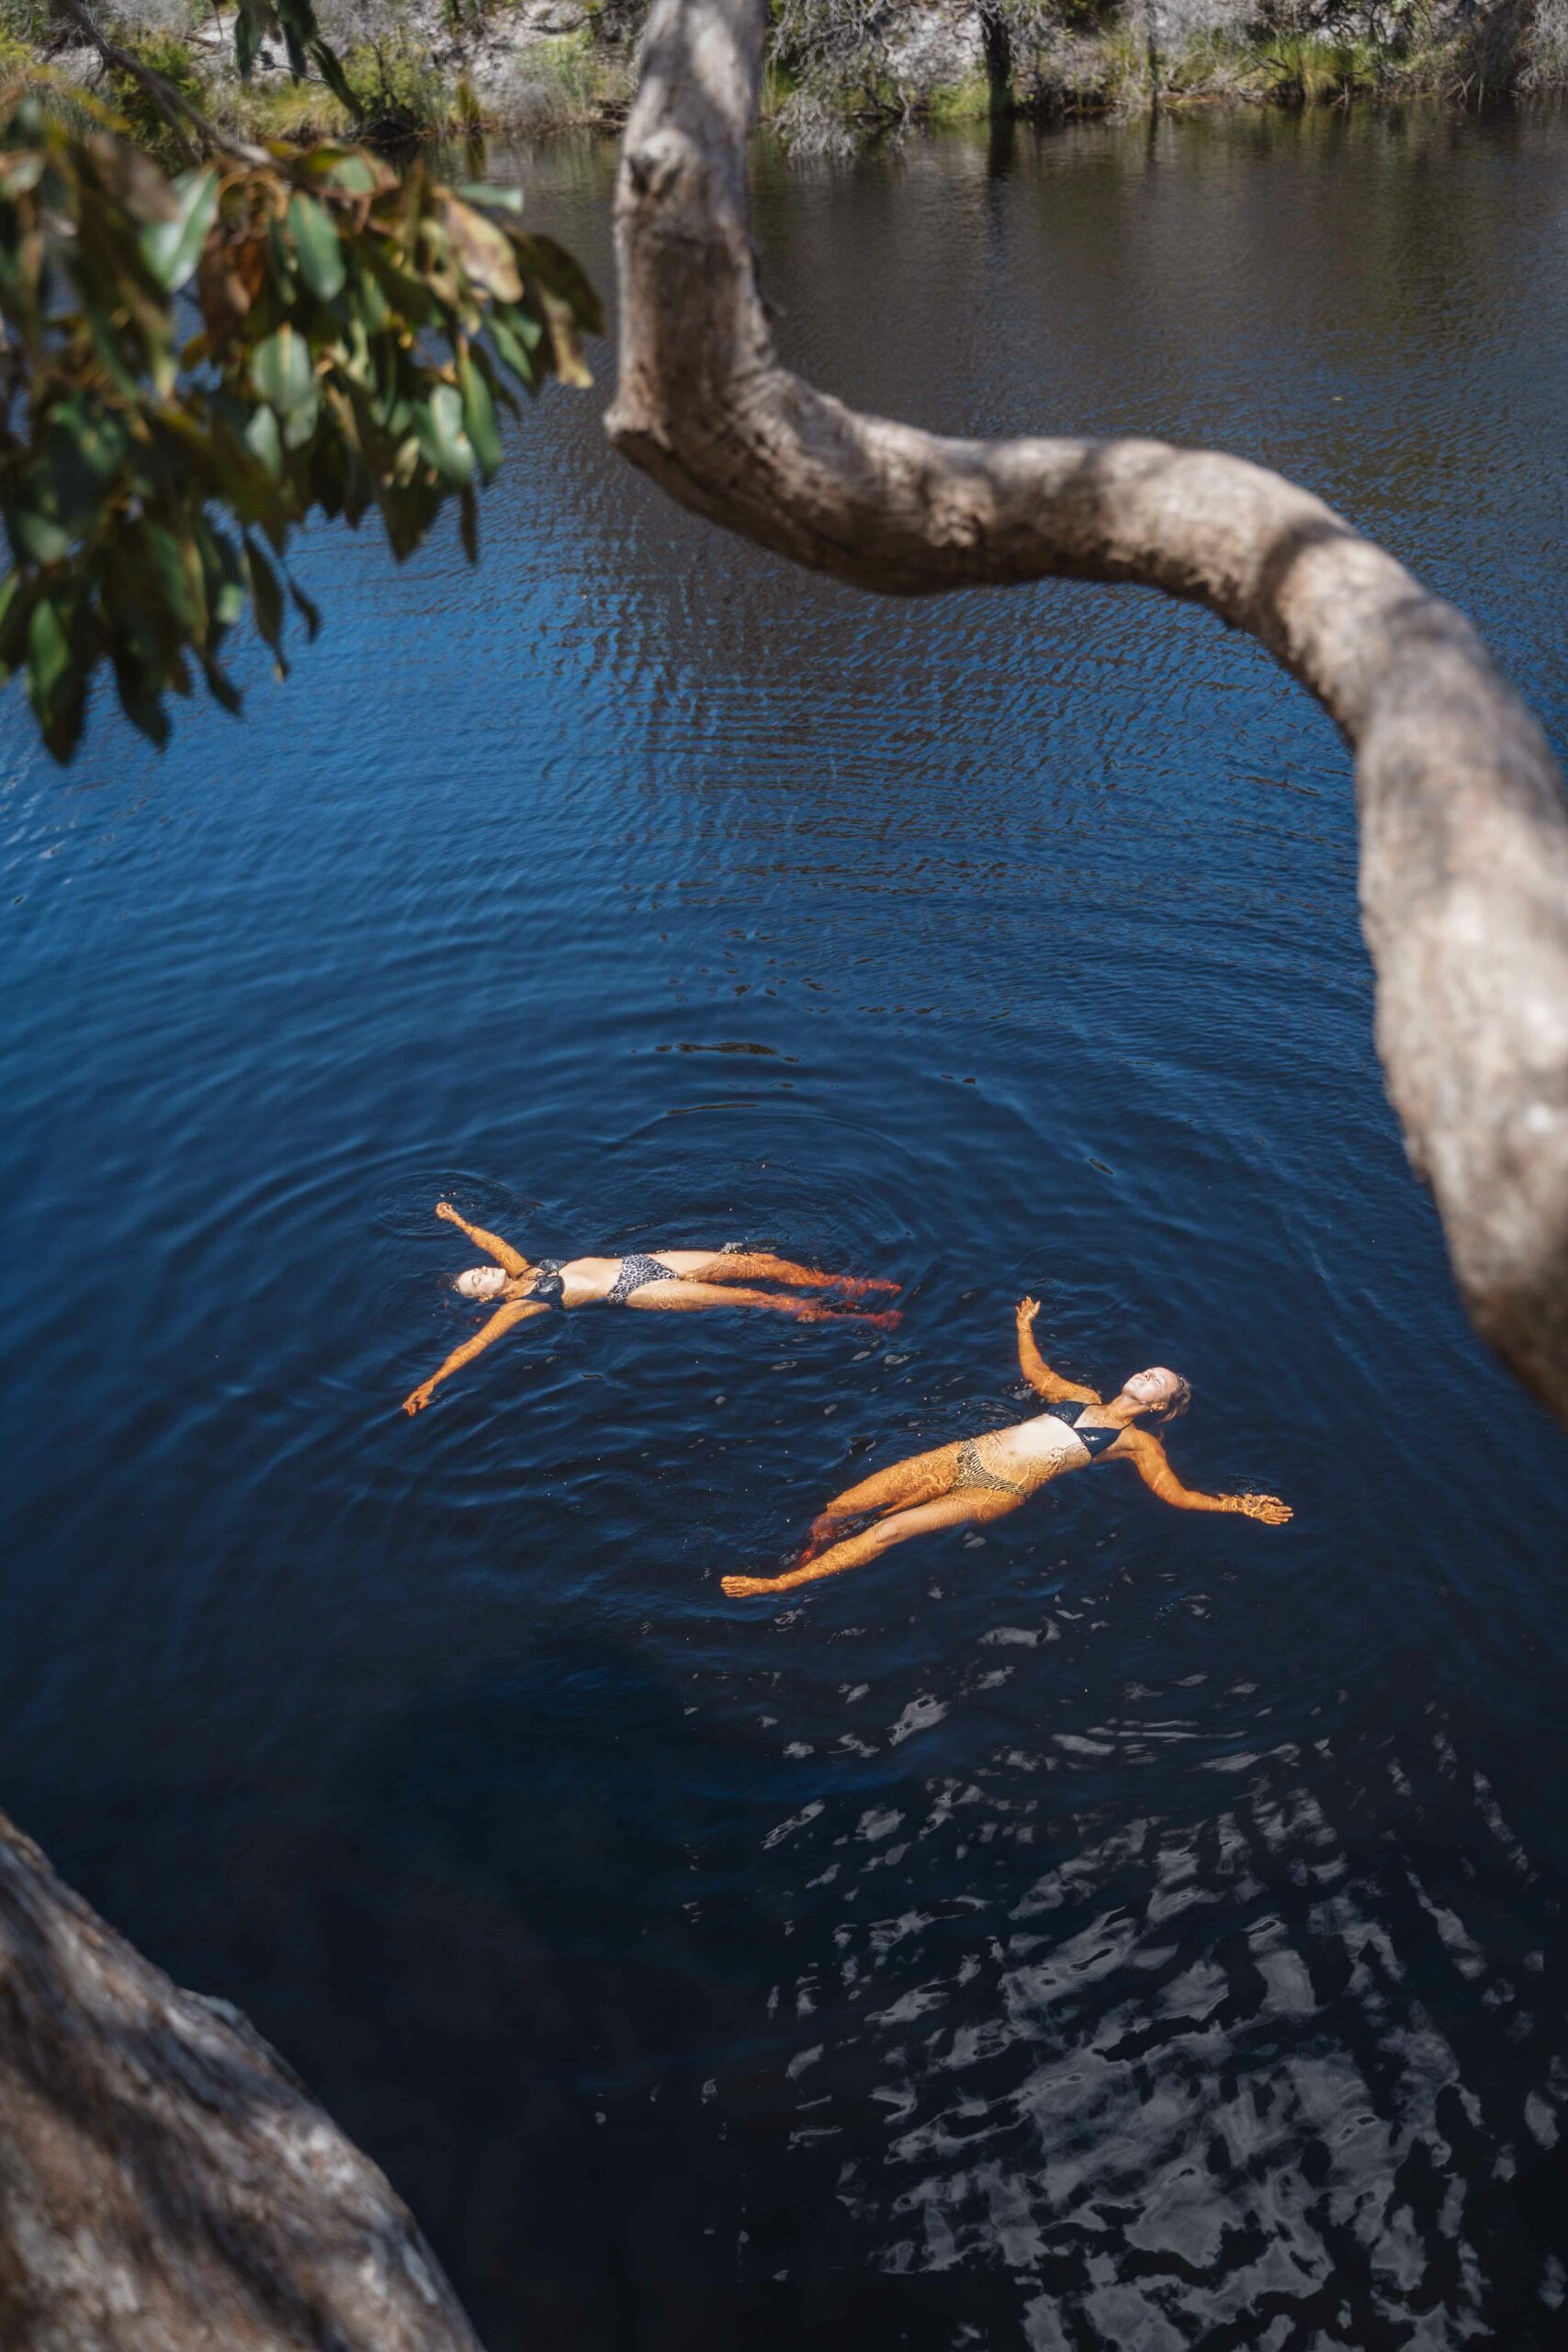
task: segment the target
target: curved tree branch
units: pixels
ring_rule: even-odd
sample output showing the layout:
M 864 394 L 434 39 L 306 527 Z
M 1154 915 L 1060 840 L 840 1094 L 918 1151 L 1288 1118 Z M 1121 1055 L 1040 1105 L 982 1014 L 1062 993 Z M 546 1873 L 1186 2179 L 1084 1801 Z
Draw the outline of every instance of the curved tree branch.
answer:
M 687 506 L 795 560 L 868 590 L 905 594 L 1058 576 L 1150 585 L 1201 603 L 1257 637 L 1329 710 L 1354 748 L 1361 838 L 1360 907 L 1377 979 L 1377 1046 L 1413 1163 L 1435 1193 L 1457 1279 L 1473 1322 L 1520 1378 L 1568 1422 L 1568 810 L 1547 742 L 1466 620 L 1306 491 L 1243 460 L 1134 440 L 944 438 L 852 411 L 788 372 L 774 356 L 748 231 L 745 174 L 763 47 L 764 0 L 654 0 L 616 203 L 623 335 L 619 393 L 607 423 L 614 444 Z

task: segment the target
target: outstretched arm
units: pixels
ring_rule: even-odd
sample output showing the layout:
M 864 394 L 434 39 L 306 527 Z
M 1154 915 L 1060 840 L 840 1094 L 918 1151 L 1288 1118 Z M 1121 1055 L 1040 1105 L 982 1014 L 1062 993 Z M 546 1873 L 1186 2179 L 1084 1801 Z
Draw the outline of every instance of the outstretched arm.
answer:
M 404 1400 L 403 1410 L 412 1416 L 428 1403 L 437 1385 L 470 1362 L 518 1323 L 551 1310 L 547 1305 L 525 1300 L 510 1302 L 499 1309 L 475 1335 L 453 1351 L 433 1375 Z
M 1050 1401 L 1071 1399 L 1098 1404 L 1102 1402 L 1100 1393 L 1090 1387 L 1066 1380 L 1052 1371 L 1043 1362 L 1034 1340 L 1032 1327 L 1040 1309 L 1039 1302 L 1030 1295 L 1018 1302 L 1016 1315 L 1019 1363 L 1023 1378 L 1036 1393 Z
M 1130 1462 L 1148 1487 L 1163 1501 L 1179 1510 L 1240 1513 L 1276 1526 L 1292 1517 L 1292 1509 L 1277 1498 L 1262 1494 L 1211 1495 L 1186 1487 L 1177 1476 L 1160 1442 L 1147 1432 L 1129 1428 L 1104 1458 Z
M 437 1204 L 435 1213 L 440 1217 L 457 1226 L 479 1248 L 502 1266 L 510 1274 L 520 1275 L 530 1271 L 530 1261 L 502 1238 L 468 1222 L 449 1203 L 443 1201 Z

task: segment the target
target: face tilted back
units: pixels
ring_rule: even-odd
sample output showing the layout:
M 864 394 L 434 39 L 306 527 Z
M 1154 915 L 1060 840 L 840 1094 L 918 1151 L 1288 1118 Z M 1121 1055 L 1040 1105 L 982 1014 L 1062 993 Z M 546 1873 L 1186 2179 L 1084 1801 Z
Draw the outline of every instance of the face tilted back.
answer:
M 460 1295 L 470 1299 L 481 1300 L 496 1296 L 504 1286 L 507 1277 L 503 1269 L 494 1265 L 468 1268 L 457 1276 L 454 1286 Z
M 1190 1402 L 1191 1391 L 1186 1380 L 1167 1367 L 1152 1367 L 1130 1377 L 1124 1385 L 1122 1393 L 1134 1400 L 1140 1411 L 1163 1420 L 1176 1418 L 1186 1410 Z

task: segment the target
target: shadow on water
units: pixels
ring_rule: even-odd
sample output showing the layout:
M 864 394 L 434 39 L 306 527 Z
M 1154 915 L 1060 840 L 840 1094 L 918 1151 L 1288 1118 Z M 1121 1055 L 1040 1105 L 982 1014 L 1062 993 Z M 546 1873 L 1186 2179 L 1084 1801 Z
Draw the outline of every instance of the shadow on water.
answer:
M 1563 2158 L 1548 2089 L 1561 2074 L 1568 1947 L 1530 1854 L 1417 1682 L 1396 1708 L 1342 1708 L 1330 1742 L 1278 1738 L 1289 1678 L 1209 1693 L 1201 1670 L 1165 1690 L 1124 1683 L 1111 1599 L 1078 1594 L 1089 1605 L 989 1627 L 966 1694 L 918 1694 L 886 1724 L 887 1684 L 840 1702 L 863 1733 L 849 1777 L 784 1762 L 738 1692 L 651 1663 L 647 1644 L 547 1624 L 510 1665 L 378 1724 L 280 1825 L 265 1786 L 206 1789 L 184 1825 L 137 1790 L 83 1790 L 107 1843 L 86 1868 L 100 1898 L 123 1913 L 148 1849 L 176 1849 L 215 1804 L 227 1814 L 222 1884 L 170 1894 L 152 1924 L 173 1965 L 196 1950 L 411 2196 L 491 2345 L 798 2343 L 849 2345 L 868 2325 L 896 2342 L 1163 2343 L 1403 2346 L 1441 2312 L 1460 2342 L 1483 2324 L 1524 2341 L 1560 2271 Z M 1039 1686 L 976 1747 L 940 1730 L 951 1707 L 977 1704 L 1057 1643 L 1080 1704 L 1041 1738 Z M 836 1921 L 830 1938 L 799 1936 L 813 1912 Z
M 1328 725 L 1250 643 L 1149 597 L 1059 587 L 897 605 L 800 578 L 680 515 L 610 458 L 588 401 L 531 412 L 487 506 L 480 572 L 444 540 L 398 571 L 344 534 L 312 539 L 309 576 L 330 626 L 282 691 L 254 664 L 245 730 L 194 714 L 163 763 L 105 724 L 62 781 L 6 718 L 3 910 L 17 1022 L 0 1041 L 0 1333 L 9 1420 L 0 1638 L 0 1790 L 64 1873 L 181 1980 L 241 2002 L 415 2207 L 491 2348 L 826 2344 L 1348 2352 L 1562 2341 L 1568 2007 L 1562 1923 L 1563 1444 L 1466 1332 L 1376 1072 L 1346 759 Z M 759 162 L 758 236 L 790 356 L 856 401 L 957 430 L 1134 429 L 1238 448 L 1311 483 L 1477 616 L 1562 743 L 1568 117 L 1545 107 L 1494 120 L 1240 118 L 916 141 L 846 171 Z M 1048 1354 L 1097 1385 L 1168 1361 L 1196 1390 L 1170 1453 L 1193 1484 L 1286 1493 L 1289 1528 L 1174 1514 L 1099 1466 L 985 1533 L 932 1540 L 774 1611 L 723 1600 L 722 1575 L 786 1559 L 821 1500 L 863 1469 L 1021 1412 L 1010 1307 L 1039 1294 Z M 745 1316 L 576 1315 L 512 1336 L 410 1422 L 398 1402 L 472 1326 L 449 1283 L 469 1253 L 432 1215 L 446 1195 L 539 1254 L 753 1238 L 905 1284 L 900 1330 L 806 1329 Z M 536 216 L 607 275 L 608 150 L 587 141 L 521 159 Z

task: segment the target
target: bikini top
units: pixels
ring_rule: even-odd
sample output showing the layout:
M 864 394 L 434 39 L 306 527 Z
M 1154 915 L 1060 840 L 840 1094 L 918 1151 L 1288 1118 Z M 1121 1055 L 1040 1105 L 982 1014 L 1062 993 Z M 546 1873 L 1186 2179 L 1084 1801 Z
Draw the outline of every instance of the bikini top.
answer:
M 556 1306 L 564 1306 L 562 1270 L 566 1261 L 541 1259 L 534 1264 L 534 1281 L 527 1296 L 532 1301 Z
M 1086 1428 L 1078 1425 L 1080 1416 L 1090 1408 L 1091 1400 L 1063 1397 L 1046 1402 L 1043 1407 L 1043 1413 L 1065 1422 L 1084 1445 L 1091 1459 L 1107 1450 L 1123 1432 L 1120 1428 L 1091 1425 Z

